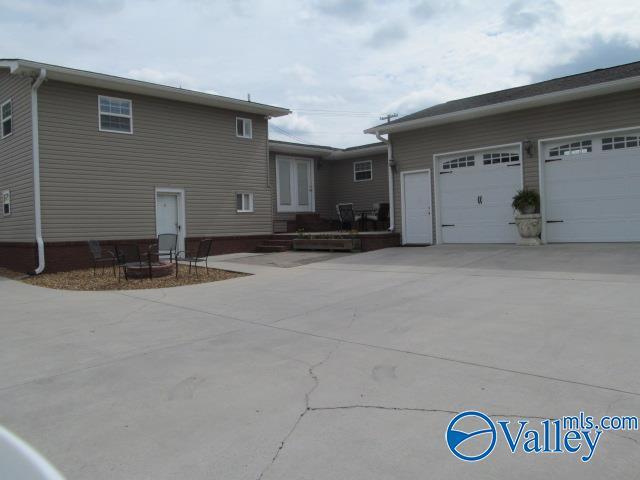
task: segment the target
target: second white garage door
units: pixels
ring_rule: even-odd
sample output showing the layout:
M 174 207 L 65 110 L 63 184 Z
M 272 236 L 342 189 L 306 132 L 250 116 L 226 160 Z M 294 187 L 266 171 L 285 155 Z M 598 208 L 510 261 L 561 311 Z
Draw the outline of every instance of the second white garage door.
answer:
M 513 196 L 522 186 L 522 180 L 520 150 L 518 146 L 503 148 L 495 148 L 439 157 L 439 199 L 441 242 L 446 243 L 515 243 L 518 238 L 517 230 L 513 222 L 514 215 L 511 206 Z
M 613 242 L 640 241 L 640 131 L 630 131 L 580 137 L 547 143 L 544 147 L 544 187 L 546 203 L 546 241 L 551 242 Z

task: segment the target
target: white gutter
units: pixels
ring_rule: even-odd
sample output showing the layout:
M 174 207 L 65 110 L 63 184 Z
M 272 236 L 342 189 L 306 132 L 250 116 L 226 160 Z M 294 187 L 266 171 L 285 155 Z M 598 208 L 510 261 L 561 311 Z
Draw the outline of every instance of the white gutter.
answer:
M 393 157 L 392 146 L 390 140 L 383 138 L 378 132 L 374 132 L 379 141 L 383 142 L 387 145 L 388 161 L 388 184 L 389 206 L 389 231 L 392 232 L 395 230 L 395 220 L 394 197 L 394 189 L 393 166 Z
M 43 272 L 45 268 L 44 242 L 42 236 L 41 213 L 40 184 L 39 126 L 38 105 L 38 98 L 37 93 L 38 89 L 45 79 L 47 74 L 46 69 L 41 68 L 38 76 L 32 85 L 31 90 L 31 115 L 32 137 L 33 173 L 34 202 L 35 218 L 35 231 L 38 253 L 38 265 L 36 269 L 29 274 L 37 275 Z

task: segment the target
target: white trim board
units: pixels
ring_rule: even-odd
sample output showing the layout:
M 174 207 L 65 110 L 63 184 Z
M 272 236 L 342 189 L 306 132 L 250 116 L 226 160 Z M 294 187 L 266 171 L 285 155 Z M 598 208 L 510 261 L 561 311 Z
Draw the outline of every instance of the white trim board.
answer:
M 275 155 L 276 187 L 276 209 L 277 213 L 315 213 L 316 211 L 315 197 L 316 193 L 315 182 L 315 169 L 316 167 L 315 158 L 287 155 Z M 310 196 L 310 204 L 308 209 L 301 210 L 296 208 L 293 203 L 294 194 L 297 194 L 297 184 L 296 187 L 296 191 L 291 191 L 292 201 L 291 207 L 283 206 L 280 205 L 280 192 L 279 159 L 288 159 L 294 161 L 305 161 L 309 163 L 311 195 Z

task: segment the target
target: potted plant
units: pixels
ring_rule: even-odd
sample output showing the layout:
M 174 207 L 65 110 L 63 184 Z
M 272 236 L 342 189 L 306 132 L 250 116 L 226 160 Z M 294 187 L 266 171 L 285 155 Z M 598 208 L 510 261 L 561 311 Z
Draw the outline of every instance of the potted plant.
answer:
M 522 214 L 533 214 L 539 212 L 540 202 L 540 197 L 537 191 L 524 188 L 526 189 L 519 190 L 513 198 L 512 206 L 514 210 L 518 211 Z
M 512 205 L 514 211 L 518 212 L 515 216 L 515 221 L 521 238 L 518 244 L 523 245 L 540 245 L 541 224 L 540 205 L 540 196 L 536 190 L 526 189 L 519 190 L 513 198 Z

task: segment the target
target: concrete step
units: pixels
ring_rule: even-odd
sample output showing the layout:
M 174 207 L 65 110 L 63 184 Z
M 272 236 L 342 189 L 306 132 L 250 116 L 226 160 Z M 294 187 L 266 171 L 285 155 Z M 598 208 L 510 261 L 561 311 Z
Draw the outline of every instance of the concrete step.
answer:
M 256 252 L 267 253 L 282 252 L 290 250 L 291 248 L 290 246 L 278 245 L 260 245 L 256 248 Z

